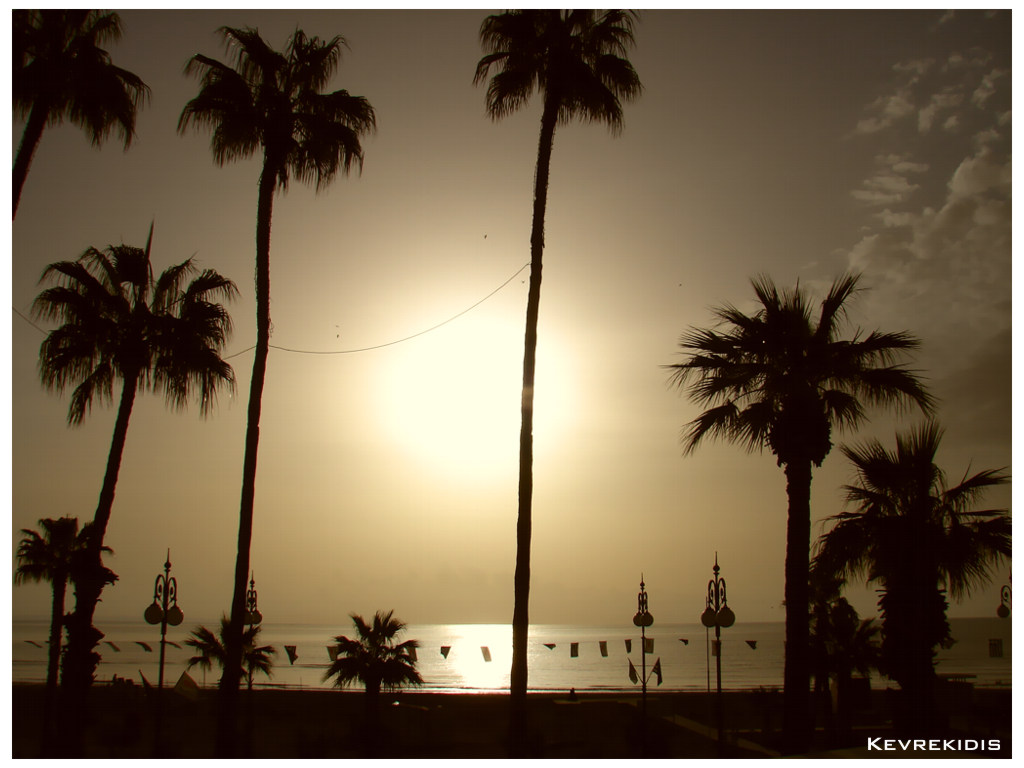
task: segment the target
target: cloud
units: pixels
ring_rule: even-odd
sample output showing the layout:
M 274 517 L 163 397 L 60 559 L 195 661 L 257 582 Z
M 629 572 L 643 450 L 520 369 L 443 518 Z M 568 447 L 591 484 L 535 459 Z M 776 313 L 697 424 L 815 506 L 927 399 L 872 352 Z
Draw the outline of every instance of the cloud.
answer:
M 879 169 L 875 174 L 863 181 L 860 188 L 852 191 L 851 196 L 863 203 L 874 206 L 889 206 L 906 201 L 915 190 L 919 189 L 919 185 L 910 182 L 907 176 L 912 173 L 925 173 L 929 168 L 928 164 L 912 162 L 903 155 L 881 155 L 875 157 L 875 162 Z
M 899 125 L 908 118 L 915 117 L 919 134 L 928 134 L 939 124 L 946 133 L 955 133 L 967 122 L 979 119 L 992 105 L 1009 73 L 1007 68 L 992 65 L 993 55 L 980 47 L 971 47 L 951 53 L 940 67 L 936 67 L 933 59 L 913 59 L 897 63 L 892 68 L 893 76 L 889 92 L 879 96 L 865 106 L 863 115 L 856 123 L 851 135 L 875 135 Z M 997 110 L 1009 107 L 1008 95 L 998 101 Z M 984 114 L 987 121 L 990 115 Z
M 934 59 L 919 59 L 896 63 L 893 67 L 894 71 L 900 73 L 908 73 L 913 76 L 911 82 L 916 81 L 917 77 L 924 75 L 929 71 L 934 63 Z
M 910 91 L 905 89 L 886 97 L 880 97 L 867 107 L 867 111 L 877 113 L 858 122 L 855 132 L 865 134 L 877 133 L 889 127 L 899 120 L 915 111 L 915 107 L 910 100 Z
M 919 186 L 911 183 L 903 176 L 896 174 L 878 174 L 863 181 L 863 189 L 855 190 L 851 193 L 854 198 L 870 205 L 891 205 L 902 201 L 909 197 L 910 193 L 919 188 Z
M 961 160 L 947 177 L 942 204 L 937 207 L 916 207 L 909 203 L 889 205 L 873 217 L 874 224 L 848 252 L 849 268 L 864 274 L 864 283 L 872 287 L 861 303 L 873 327 L 908 329 L 925 337 L 928 367 L 947 377 L 964 365 L 963 350 L 974 349 L 1011 328 L 1011 163 L 1008 153 L 999 154 L 987 144 Z
M 850 195 L 871 209 L 860 239 L 847 250 L 848 268 L 863 273 L 862 285 L 871 289 L 862 294 L 857 306 L 864 327 L 911 331 L 923 339 L 917 364 L 933 381 L 939 394 L 971 418 L 939 413 L 966 435 L 972 418 L 978 425 L 969 435 L 1003 444 L 1006 437 L 1005 419 L 1010 407 L 1008 364 L 1011 354 L 1012 161 L 1010 131 L 1012 122 L 1008 68 L 993 65 L 994 55 L 980 48 L 966 48 L 947 56 L 942 67 L 926 66 L 923 59 L 894 66 L 895 79 L 886 93 L 868 104 L 854 134 L 878 147 L 871 171 Z
M 980 83 L 971 95 L 971 102 L 979 108 L 983 108 L 996 91 L 996 80 L 1007 74 L 1006 70 L 996 68 L 983 76 Z
M 918 111 L 918 129 L 920 133 L 928 133 L 940 111 L 948 110 L 958 106 L 963 102 L 963 94 L 952 91 L 948 91 L 932 95 L 929 105 Z
M 963 160 L 957 168 L 948 184 L 952 198 L 981 198 L 992 195 L 1008 200 L 1010 196 L 1012 176 L 1009 158 L 1001 161 L 987 143 L 983 143 L 978 153 Z

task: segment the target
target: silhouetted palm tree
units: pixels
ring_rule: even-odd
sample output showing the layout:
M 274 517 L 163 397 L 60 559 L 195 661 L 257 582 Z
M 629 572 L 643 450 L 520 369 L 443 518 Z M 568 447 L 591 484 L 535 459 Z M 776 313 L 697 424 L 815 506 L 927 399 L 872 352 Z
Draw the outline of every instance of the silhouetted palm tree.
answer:
M 406 624 L 393 617 L 393 610 L 386 613 L 377 611 L 370 625 L 358 614 L 349 614 L 357 631 L 355 637 L 335 636 L 337 655 L 323 677 L 324 681 L 334 678 L 335 687 L 342 688 L 354 683 L 360 683 L 364 686 L 365 726 L 362 735 L 363 748 L 367 756 L 380 758 L 379 747 L 382 740 L 379 728 L 379 695 L 382 690 L 398 690 L 404 686 L 419 686 L 423 681 L 416 668 L 416 649 L 420 646 L 417 640 L 397 641 L 398 636 L 406 630 Z
M 913 403 L 930 413 L 933 401 L 914 372 L 894 362 L 919 344 L 908 332 L 862 334 L 858 329 L 850 339 L 839 338 L 847 302 L 853 294 L 860 276 L 844 275 L 833 283 L 816 319 L 801 288 L 780 292 L 765 275 L 752 281 L 759 308 L 751 316 L 728 304 L 713 311 L 725 330 L 690 329 L 679 343 L 690 358 L 673 366 L 672 381 L 680 387 L 688 386 L 690 399 L 708 408 L 690 424 L 683 442 L 690 453 L 707 437 L 719 437 L 745 445 L 749 450 L 770 449 L 787 477 L 788 512 L 785 575 L 786 627 L 784 725 L 787 751 L 801 751 L 809 739 L 809 597 L 810 495 L 812 466 L 820 466 L 832 447 L 832 428 L 853 428 L 866 418 L 864 404 L 901 407 Z
M 406 625 L 393 616 L 393 610 L 386 613 L 377 611 L 370 625 L 358 614 L 350 614 L 357 634 L 353 639 L 343 635 L 334 638 L 337 644 L 337 656 L 324 675 L 324 681 L 334 678 L 335 687 L 342 688 L 357 682 L 363 684 L 366 694 L 367 713 L 371 718 L 375 713 L 380 690 L 397 690 L 404 686 L 419 686 L 423 681 L 415 667 L 416 663 L 415 649 L 420 646 L 417 640 L 396 641 L 398 636 L 406 630 Z
M 182 410 L 193 393 L 198 393 L 202 415 L 212 410 L 218 386 L 234 384 L 231 366 L 219 358 L 232 324 L 224 307 L 215 300 L 232 298 L 236 292 L 234 284 L 213 270 L 203 270 L 186 285 L 184 281 L 198 271 L 190 260 L 171 267 L 155 279 L 150 262 L 152 226 L 145 249 L 124 245 L 88 250 L 76 261 L 57 262 L 47 267 L 40 281 L 52 280 L 57 284 L 41 292 L 32 306 L 36 317 L 62 323 L 44 339 L 40 349 L 40 373 L 44 386 L 60 391 L 74 385 L 68 419 L 72 426 L 80 425 L 95 399 L 112 403 L 115 380 L 122 384 L 112 441 L 94 519 L 83 531 L 88 531 L 83 558 L 74 575 L 77 605 L 67 621 L 69 637 L 61 685 L 82 695 L 92 681 L 99 655 L 92 650 L 104 635 L 92 626 L 93 613 L 108 575 L 99 559 L 111 511 L 131 413 L 137 391 L 161 392 L 170 406 Z
M 99 46 L 121 37 L 120 19 L 118 14 L 94 10 L 72 9 L 68 10 L 13 10 L 12 15 L 13 61 L 12 90 L 15 113 L 27 120 L 13 169 L 13 217 L 17 211 L 22 190 L 31 161 L 46 125 L 58 125 L 67 119 L 89 132 L 94 145 L 99 146 L 114 128 L 118 129 L 126 150 L 134 136 L 136 111 L 149 95 L 149 89 L 137 75 L 112 65 L 109 53 Z
M 191 58 L 185 72 L 200 76 L 200 93 L 186 105 L 179 119 L 179 133 L 191 125 L 212 127 L 211 149 L 218 165 L 263 151 L 263 165 L 259 181 L 256 233 L 256 341 L 248 405 L 236 569 L 227 649 L 231 662 L 222 681 L 223 698 L 217 753 L 226 756 L 234 752 L 232 733 L 237 711 L 237 683 L 250 551 L 261 406 L 270 336 L 270 233 L 275 190 L 286 190 L 291 174 L 303 182 L 314 181 L 318 191 L 329 183 L 339 171 L 348 174 L 354 164 L 362 165 L 361 136 L 375 128 L 375 114 L 367 99 L 350 95 L 344 90 L 321 93 L 337 67 L 345 41 L 339 35 L 325 42 L 296 29 L 283 53 L 273 50 L 255 30 L 223 27 L 219 30 L 234 61 L 234 67 L 200 54 Z
M 28 529 L 20 530 L 24 536 L 19 544 L 17 552 L 18 564 L 15 575 L 15 583 L 49 581 L 52 587 L 52 598 L 46 688 L 43 717 L 44 727 L 43 734 L 44 754 L 48 752 L 47 745 L 54 736 L 54 706 L 62 646 L 66 589 L 76 558 L 85 547 L 85 539 L 79 532 L 77 518 L 63 517 L 56 519 L 41 519 L 38 524 L 43 533 Z
M 494 68 L 487 90 L 487 111 L 493 119 L 500 119 L 524 107 L 536 90 L 544 100 L 535 178 L 531 247 L 531 270 L 526 321 L 520 449 L 519 497 L 511 681 L 514 712 L 524 712 L 528 677 L 527 650 L 532 518 L 533 402 L 545 215 L 555 126 L 577 120 L 605 123 L 614 133 L 621 130 L 623 122 L 622 100 L 629 101 L 641 94 L 641 82 L 626 56 L 633 43 L 634 13 L 620 10 L 517 10 L 487 17 L 480 28 L 480 41 L 486 53 L 478 63 L 474 83 L 483 82 Z
M 866 678 L 879 666 L 879 648 L 875 640 L 881 628 L 872 619 L 860 619 L 855 609 L 838 591 L 842 581 L 837 578 L 828 586 L 834 585 L 834 590 L 820 591 L 815 596 L 811 619 L 811 644 L 815 670 L 815 692 L 828 701 L 823 704 L 831 722 L 834 714 L 840 730 L 846 730 L 850 723 L 852 677 L 855 672 Z M 820 569 L 811 567 L 812 593 L 815 589 L 816 574 L 821 573 Z M 828 696 L 830 679 L 836 681 L 832 696 Z
M 199 655 L 190 657 L 187 662 L 188 670 L 197 665 L 206 670 L 210 670 L 214 661 L 224 670 L 227 658 L 225 639 L 229 622 L 228 616 L 223 616 L 220 623 L 219 636 L 204 626 L 198 626 L 185 641 L 186 645 L 199 651 Z M 272 676 L 273 657 L 277 649 L 270 645 L 262 646 L 257 645 L 261 625 L 250 625 L 243 634 L 243 673 L 246 677 L 248 690 L 252 689 L 254 675 L 258 672 L 265 674 L 268 678 Z
M 822 536 L 815 566 L 844 577 L 862 576 L 881 585 L 882 669 L 906 691 L 910 726 L 925 729 L 934 725 L 934 658 L 936 646 L 951 640 L 944 593 L 957 601 L 991 577 L 991 567 L 1011 554 L 1011 520 L 1006 510 L 972 508 L 988 488 L 1007 482 L 1008 476 L 998 469 L 979 472 L 950 487 L 934 461 L 943 431 L 932 422 L 905 434 L 897 434 L 895 451 L 887 451 L 877 439 L 855 447 L 842 446 L 842 451 L 855 466 L 856 482 L 845 487 L 847 502 L 855 508 L 833 516 L 834 526 Z

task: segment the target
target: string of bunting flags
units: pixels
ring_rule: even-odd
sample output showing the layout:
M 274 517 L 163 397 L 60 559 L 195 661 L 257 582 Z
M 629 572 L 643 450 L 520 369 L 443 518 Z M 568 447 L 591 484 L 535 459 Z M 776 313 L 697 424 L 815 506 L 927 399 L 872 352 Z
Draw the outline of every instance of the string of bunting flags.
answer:
M 294 664 L 298 660 L 297 645 L 286 645 L 284 647 L 290 664 Z M 573 641 L 569 643 L 569 658 L 578 658 L 580 653 L 580 646 L 590 644 Z M 608 640 L 597 641 L 600 657 L 608 658 Z M 326 648 L 330 661 L 337 661 L 338 646 L 329 644 Z M 481 654 L 485 662 L 490 662 L 492 658 L 489 647 L 480 645 Z M 654 652 L 654 638 L 645 638 L 646 645 L 644 652 L 649 654 Z M 150 643 L 142 641 L 133 641 L 147 653 L 154 651 Z M 451 650 L 452 645 L 443 645 L 439 647 L 440 655 L 447 659 Z M 633 639 L 625 638 L 624 644 L 627 654 L 632 652 Z M 115 652 L 121 652 L 121 647 L 111 641 L 103 641 Z M 543 646 L 550 650 L 556 650 L 558 643 L 544 642 Z M 757 640 L 746 640 L 745 642 L 751 649 L 756 650 Z M 25 642 L 41 649 L 44 645 L 34 640 L 25 640 Z M 166 640 L 167 645 L 180 649 L 180 645 L 174 641 Z M 415 649 L 411 649 L 410 654 L 413 661 L 418 661 Z M 679 642 L 688 645 L 689 638 L 679 638 Z
M 580 646 L 590 644 L 574 641 L 569 643 L 569 658 L 579 658 L 580 652 Z M 596 641 L 601 657 L 605 658 L 609 657 L 608 640 Z M 654 654 L 655 638 L 645 638 L 644 654 Z M 327 645 L 326 649 L 331 662 L 336 661 L 338 653 L 338 645 Z M 291 664 L 297 661 L 296 646 L 284 646 Z M 485 662 L 492 662 L 491 652 L 488 646 L 480 646 L 481 655 Z M 448 660 L 452 645 L 441 645 L 439 651 L 441 656 Z M 627 654 L 632 652 L 633 640 L 627 637 L 624 641 L 624 646 Z M 661 679 L 660 658 L 651 671 Z M 550 650 L 555 650 L 559 644 L 552 642 L 546 642 L 541 645 Z M 749 640 L 745 642 L 751 649 L 756 649 L 756 640 Z M 410 654 L 413 661 L 417 660 L 416 649 L 411 649 Z M 679 642 L 688 645 L 689 638 L 678 638 Z M 634 669 L 631 673 L 631 679 L 634 672 Z

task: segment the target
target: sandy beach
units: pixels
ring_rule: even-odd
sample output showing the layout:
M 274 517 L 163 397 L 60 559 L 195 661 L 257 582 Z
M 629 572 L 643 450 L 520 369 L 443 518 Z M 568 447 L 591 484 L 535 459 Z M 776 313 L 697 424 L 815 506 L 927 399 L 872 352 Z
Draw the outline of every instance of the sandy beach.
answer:
M 252 716 L 246 742 L 249 757 L 270 759 L 379 757 L 412 758 L 505 758 L 508 698 L 505 694 L 448 694 L 405 692 L 381 695 L 379 738 L 366 739 L 363 693 L 357 691 L 267 690 L 242 697 Z M 724 692 L 725 744 L 718 746 L 712 697 L 705 693 L 648 693 L 647 717 L 643 719 L 640 695 L 580 693 L 574 700 L 566 694 L 539 694 L 530 696 L 530 746 L 534 758 L 716 757 L 775 758 L 781 719 L 781 693 L 773 691 Z M 137 686 L 96 685 L 91 692 L 86 758 L 143 758 L 153 756 L 154 695 Z M 1010 690 L 964 689 L 947 698 L 950 729 L 946 737 L 960 741 L 928 757 L 1010 757 L 1011 697 Z M 163 755 L 172 758 L 211 758 L 215 733 L 215 690 L 203 690 L 192 700 L 165 689 Z M 810 756 L 865 757 L 902 757 L 901 752 L 868 753 L 868 738 L 895 739 L 891 724 L 891 691 L 874 691 L 860 703 L 850 729 L 840 735 L 820 724 Z M 12 758 L 38 757 L 43 693 L 42 685 L 13 685 Z M 999 741 L 999 749 L 964 754 L 965 739 Z

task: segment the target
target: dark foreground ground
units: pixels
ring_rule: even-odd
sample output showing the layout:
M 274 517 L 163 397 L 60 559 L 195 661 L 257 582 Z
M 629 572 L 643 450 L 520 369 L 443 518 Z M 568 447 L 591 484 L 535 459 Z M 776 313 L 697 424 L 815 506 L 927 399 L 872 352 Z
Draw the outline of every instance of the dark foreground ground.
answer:
M 382 694 L 378 728 L 373 737 L 366 726 L 363 693 L 307 690 L 258 690 L 247 696 L 252 718 L 246 742 L 251 758 L 347 758 L 370 757 L 442 758 L 507 758 L 508 696 L 501 694 L 447 694 L 407 692 L 396 695 Z M 722 695 L 726 740 L 718 745 L 713 697 L 705 693 L 648 693 L 647 717 L 643 719 L 639 695 L 582 694 L 572 702 L 563 694 L 539 694 L 530 696 L 530 752 L 536 758 L 600 758 L 663 757 L 668 758 L 777 757 L 782 698 L 780 692 L 727 692 Z M 897 739 L 891 724 L 892 691 L 866 693 L 847 729 L 819 727 L 809 757 L 1010 757 L 1011 694 L 1009 690 L 965 690 L 943 704 L 950 717 L 946 738 L 961 741 L 940 751 L 915 752 L 868 750 L 868 739 Z M 86 758 L 133 758 L 153 756 L 155 695 L 137 686 L 96 685 L 90 694 Z M 203 691 L 193 701 L 165 689 L 162 757 L 205 758 L 213 756 L 216 699 L 214 690 Z M 15 684 L 12 696 L 12 758 L 39 757 L 43 686 Z M 1000 751 L 964 751 L 965 741 L 1000 740 Z

